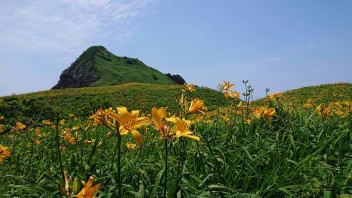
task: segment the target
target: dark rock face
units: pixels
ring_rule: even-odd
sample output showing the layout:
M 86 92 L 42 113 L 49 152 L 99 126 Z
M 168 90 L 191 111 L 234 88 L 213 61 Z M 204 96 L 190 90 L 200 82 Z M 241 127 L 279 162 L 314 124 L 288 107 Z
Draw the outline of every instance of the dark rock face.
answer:
M 82 62 L 80 65 L 80 61 L 77 60 L 77 61 L 73 63 L 70 67 L 64 70 L 60 76 L 60 80 L 58 82 L 52 89 L 74 88 L 82 87 L 86 87 L 97 81 L 99 78 L 99 74 L 98 76 L 97 70 L 94 66 L 93 60 L 88 61 L 82 64 Z
M 164 74 L 167 76 L 175 82 L 180 85 L 182 85 L 186 83 L 186 81 L 179 75 L 178 74 L 174 75 L 173 75 L 169 73 L 166 73 L 168 74 Z

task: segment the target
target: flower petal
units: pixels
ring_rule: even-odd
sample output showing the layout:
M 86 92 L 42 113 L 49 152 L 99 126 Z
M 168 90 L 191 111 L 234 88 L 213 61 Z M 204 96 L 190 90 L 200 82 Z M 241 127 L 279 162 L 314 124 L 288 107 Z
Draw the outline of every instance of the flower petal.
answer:
M 135 139 L 138 145 L 141 146 L 143 141 L 142 135 L 136 130 L 132 130 L 131 133 Z

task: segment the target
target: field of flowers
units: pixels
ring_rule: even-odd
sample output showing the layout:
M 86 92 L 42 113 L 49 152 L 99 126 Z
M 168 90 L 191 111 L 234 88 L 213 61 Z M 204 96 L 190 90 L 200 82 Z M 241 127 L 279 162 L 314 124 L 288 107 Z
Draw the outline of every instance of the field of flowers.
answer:
M 0 107 L 9 111 L 0 112 L 0 197 L 245 197 L 352 197 L 352 108 L 350 83 L 340 87 L 349 87 L 342 93 L 342 88 L 329 91 L 321 98 L 310 91 L 311 98 L 301 94 L 271 93 L 265 99 L 251 102 L 252 88 L 248 86 L 245 93 L 238 93 L 230 82 L 225 81 L 218 88 L 218 92 L 213 96 L 198 94 L 199 90 L 192 85 L 175 86 L 175 97 L 174 104 L 166 104 L 155 98 L 155 104 L 150 107 L 150 101 L 143 101 L 148 104 L 142 107 L 138 97 L 126 98 L 131 100 L 130 106 L 113 106 L 106 100 L 98 100 L 87 110 L 88 104 L 76 112 L 74 108 L 67 110 L 64 105 L 56 109 L 47 107 L 47 103 L 32 102 L 29 95 L 25 103 L 37 108 L 21 108 L 23 120 L 13 120 L 19 112 L 9 106 L 15 99 L 7 98 L 8 102 Z M 49 93 L 61 98 L 74 101 L 67 102 L 67 106 L 75 101 L 69 93 L 61 95 L 53 91 L 45 93 L 41 97 L 46 98 Z M 83 92 L 77 102 L 95 91 L 84 93 L 85 89 L 76 89 Z M 325 99 L 333 94 L 337 96 L 332 100 Z M 31 113 L 39 116 L 28 117 Z M 132 107 L 135 100 L 136 108 Z M 146 98 L 141 96 L 142 101 Z

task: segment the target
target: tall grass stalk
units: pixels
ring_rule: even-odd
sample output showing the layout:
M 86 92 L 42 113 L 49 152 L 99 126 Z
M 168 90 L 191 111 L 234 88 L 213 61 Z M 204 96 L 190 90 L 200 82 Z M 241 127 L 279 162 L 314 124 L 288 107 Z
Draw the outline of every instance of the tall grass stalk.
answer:
M 164 142 L 165 154 L 165 168 L 164 175 L 165 173 L 164 180 L 164 198 L 168 197 L 167 196 L 167 183 L 168 167 L 168 139 L 164 138 Z
M 117 146 L 118 150 L 118 159 L 117 163 L 118 173 L 117 172 L 118 176 L 118 197 L 121 198 L 122 196 L 122 190 L 121 185 L 122 187 L 121 181 L 122 183 L 121 178 L 121 138 L 122 140 L 121 135 L 119 132 L 117 132 L 118 136 Z M 118 128 L 117 129 L 118 131 Z
M 60 148 L 59 131 L 60 114 L 61 113 L 56 113 L 56 120 L 55 125 L 56 135 L 56 139 L 57 149 L 58 157 L 60 168 L 60 170 L 63 181 L 65 181 L 65 178 L 62 162 Z

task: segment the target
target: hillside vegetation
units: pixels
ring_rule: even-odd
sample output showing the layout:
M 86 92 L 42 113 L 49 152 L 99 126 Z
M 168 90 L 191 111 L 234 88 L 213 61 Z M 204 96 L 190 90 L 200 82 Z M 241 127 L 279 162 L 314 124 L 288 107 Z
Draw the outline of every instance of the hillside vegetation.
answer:
M 17 120 L 21 120 L 28 123 L 38 120 L 51 118 L 53 116 L 52 112 L 56 110 L 60 109 L 63 114 L 68 114 L 73 113 L 77 116 L 86 117 L 90 115 L 100 108 L 105 108 L 121 106 L 142 110 L 143 112 L 150 113 L 150 109 L 154 106 L 166 106 L 171 113 L 178 113 L 177 107 L 176 98 L 182 85 L 166 85 L 135 83 L 129 83 L 120 85 L 92 87 L 76 88 L 58 89 L 4 97 L 0 98 L 0 115 L 3 115 L 12 121 L 12 125 Z M 192 95 L 205 99 L 205 105 L 211 110 L 215 109 L 218 103 L 219 93 L 214 90 L 207 88 L 200 88 Z M 220 97 L 220 103 L 225 103 L 224 99 Z
M 4 197 L 63 197 L 70 198 L 87 196 L 108 197 L 136 197 L 140 198 L 173 197 L 303 197 L 346 198 L 352 196 L 352 100 L 347 98 L 351 95 L 350 84 L 335 84 L 304 88 L 282 93 L 272 93 L 263 100 L 248 102 L 251 97 L 250 86 L 242 97 L 230 82 L 224 82 L 217 91 L 205 88 L 195 88 L 191 86 L 139 84 L 133 83 L 114 86 L 54 90 L 0 98 L 0 194 Z
M 114 85 L 137 82 L 139 83 L 162 84 L 167 84 L 169 85 L 176 84 L 172 79 L 159 71 L 146 65 L 141 61 L 135 58 L 123 57 L 117 56 L 108 51 L 107 49 L 102 46 L 92 46 L 82 53 L 73 64 L 61 73 L 59 82 L 52 88 L 55 89 L 70 88 L 75 87 L 102 86 Z
M 291 90 L 284 92 L 283 95 L 282 99 L 286 102 L 288 102 L 294 104 L 305 104 L 308 99 L 312 99 L 316 104 L 320 103 L 325 104 L 332 102 L 350 100 L 352 99 L 352 84 L 350 83 L 337 83 L 333 84 L 326 84 L 315 86 L 310 86 Z

